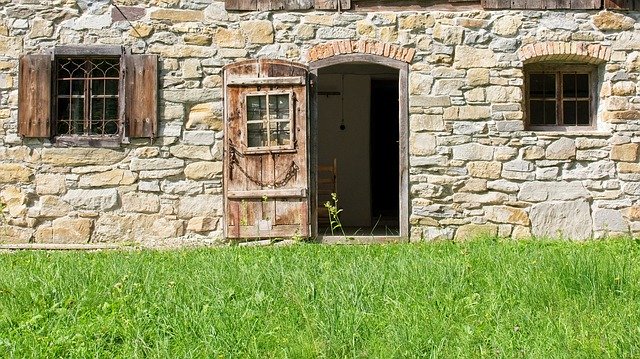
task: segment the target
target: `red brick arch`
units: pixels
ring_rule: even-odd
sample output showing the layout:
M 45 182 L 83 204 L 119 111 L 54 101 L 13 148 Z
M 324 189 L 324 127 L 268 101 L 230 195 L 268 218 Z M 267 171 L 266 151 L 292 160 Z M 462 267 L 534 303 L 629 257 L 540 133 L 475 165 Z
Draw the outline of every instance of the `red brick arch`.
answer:
M 365 40 L 336 40 L 317 45 L 308 50 L 307 61 L 312 62 L 328 58 L 339 55 L 352 54 L 368 54 L 387 57 L 388 58 L 402 61 L 407 63 L 411 63 L 415 55 L 415 48 L 402 47 L 397 45 L 375 41 Z
M 572 61 L 596 64 L 604 63 L 610 60 L 611 56 L 611 48 L 599 44 L 579 42 L 540 42 L 533 44 L 529 44 L 524 46 L 517 51 L 520 59 L 525 64 L 544 61 L 555 61 L 572 62 Z

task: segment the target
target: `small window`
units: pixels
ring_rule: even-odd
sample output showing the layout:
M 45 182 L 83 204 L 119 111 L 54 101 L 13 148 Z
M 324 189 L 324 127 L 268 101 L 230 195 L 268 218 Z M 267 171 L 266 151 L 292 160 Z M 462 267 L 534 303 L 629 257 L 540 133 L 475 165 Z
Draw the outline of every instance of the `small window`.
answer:
M 60 145 L 101 146 L 117 146 L 128 137 L 155 137 L 157 130 L 157 55 L 131 55 L 120 46 L 90 45 L 57 46 L 48 54 L 23 55 L 20 59 L 20 70 L 18 122 L 18 131 L 21 136 L 29 138 L 48 138 Z
M 573 65 L 548 65 L 528 66 L 526 70 L 526 104 L 528 124 L 530 129 L 549 130 L 561 130 L 584 129 L 594 126 L 595 108 L 594 104 L 596 84 L 595 68 L 589 66 Z
M 84 136 L 109 137 L 118 136 L 121 130 L 119 111 L 120 63 L 120 58 L 100 58 L 85 57 L 81 58 L 56 58 L 56 97 L 55 101 L 56 113 L 56 135 L 61 136 Z
M 292 136 L 292 104 L 290 92 L 263 92 L 259 93 L 251 93 L 247 94 L 245 99 L 246 109 L 246 121 L 247 147 L 251 150 L 267 149 L 271 150 L 286 149 L 291 149 L 293 141 Z

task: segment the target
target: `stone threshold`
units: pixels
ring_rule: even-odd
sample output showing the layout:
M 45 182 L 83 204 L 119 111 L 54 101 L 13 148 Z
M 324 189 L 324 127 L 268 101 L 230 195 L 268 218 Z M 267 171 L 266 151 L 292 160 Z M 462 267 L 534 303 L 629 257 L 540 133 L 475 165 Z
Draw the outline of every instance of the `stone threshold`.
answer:
M 77 250 L 85 250 L 89 251 L 94 250 L 108 250 L 121 249 L 126 248 L 120 245 L 110 244 L 57 244 L 35 243 L 23 243 L 19 244 L 0 244 L 0 250 Z

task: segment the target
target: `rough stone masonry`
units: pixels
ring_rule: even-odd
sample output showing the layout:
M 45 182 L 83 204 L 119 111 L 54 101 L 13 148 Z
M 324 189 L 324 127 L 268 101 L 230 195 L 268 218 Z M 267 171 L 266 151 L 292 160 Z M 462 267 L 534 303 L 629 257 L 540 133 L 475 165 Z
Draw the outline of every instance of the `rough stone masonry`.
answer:
M 0 197 L 5 205 L 1 242 L 73 243 L 158 241 L 169 238 L 187 238 L 204 242 L 222 237 L 223 111 L 222 67 L 238 60 L 257 58 L 284 59 L 307 64 L 311 48 L 337 40 L 368 40 L 413 50 L 409 73 L 409 150 L 410 240 L 461 239 L 481 233 L 508 237 L 557 236 L 579 239 L 640 232 L 640 25 L 638 12 L 477 10 L 459 11 L 270 11 L 226 12 L 224 2 L 205 0 L 117 0 L 130 21 L 125 21 L 110 1 L 58 0 L 0 0 Z M 61 44 L 123 45 L 135 53 L 159 54 L 159 137 L 134 140 L 117 148 L 60 147 L 48 140 L 20 138 L 17 133 L 18 101 L 18 59 L 23 54 L 41 53 Z M 528 60 L 544 58 L 589 61 L 599 64 L 596 128 L 582 131 L 526 131 L 524 119 L 523 66 Z

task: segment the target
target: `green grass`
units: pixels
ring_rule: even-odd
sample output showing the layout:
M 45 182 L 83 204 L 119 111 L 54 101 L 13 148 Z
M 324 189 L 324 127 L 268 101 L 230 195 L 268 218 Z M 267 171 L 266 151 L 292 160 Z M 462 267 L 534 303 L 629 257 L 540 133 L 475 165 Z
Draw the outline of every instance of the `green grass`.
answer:
M 633 240 L 595 241 L 582 244 L 556 241 L 520 242 L 481 240 L 464 243 L 435 243 L 423 245 L 352 246 L 301 245 L 284 248 L 252 248 L 230 247 L 206 250 L 119 252 L 20 252 L 0 254 L 0 357 L 101 358 L 415 358 L 640 358 L 640 244 Z

